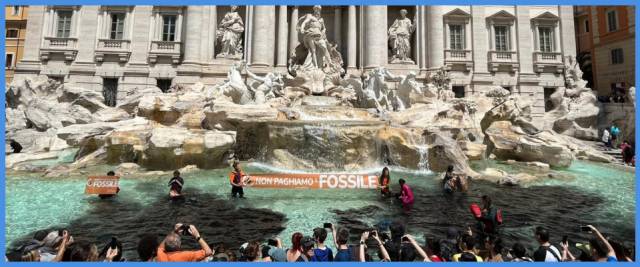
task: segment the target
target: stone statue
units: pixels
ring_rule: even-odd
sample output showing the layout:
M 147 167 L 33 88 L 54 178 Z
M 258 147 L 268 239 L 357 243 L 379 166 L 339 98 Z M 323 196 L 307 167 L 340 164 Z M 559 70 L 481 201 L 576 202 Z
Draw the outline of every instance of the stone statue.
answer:
M 239 6 L 231 6 L 231 10 L 226 14 L 220 23 L 217 32 L 218 38 L 221 39 L 220 44 L 222 45 L 220 53 L 215 57 L 220 58 L 224 58 L 239 59 L 243 57 L 242 38 L 244 30 L 244 24 L 241 17 L 236 11 Z
M 565 93 L 567 97 L 574 98 L 579 96 L 583 92 L 591 92 L 591 89 L 586 86 L 587 83 L 588 82 L 582 79 L 583 72 L 582 72 L 578 63 L 572 56 L 565 56 L 565 80 L 567 89 Z
M 303 37 L 303 43 L 305 47 L 309 51 L 304 65 L 309 67 L 323 69 L 325 65 L 327 66 L 331 65 L 331 59 L 328 48 L 328 43 L 326 35 L 326 30 L 323 18 L 321 16 L 321 6 L 317 5 L 313 7 L 313 14 L 307 14 L 301 18 L 297 29 Z
M 407 13 L 408 13 L 406 9 L 402 9 L 400 12 L 400 18 L 396 19 L 388 31 L 389 39 L 389 44 L 391 48 L 391 55 L 389 61 L 391 63 L 395 63 L 414 64 L 414 61 L 410 58 L 411 54 L 411 44 L 410 40 L 411 36 L 415 30 L 415 25 L 410 19 L 406 17 Z
M 385 82 L 386 68 L 381 67 L 370 70 L 367 74 L 364 79 L 365 80 L 362 92 L 358 92 L 359 106 L 365 108 L 376 108 L 379 112 L 383 112 L 386 110 L 394 110 L 389 100 L 389 90 Z
M 317 5 L 313 7 L 313 14 L 306 14 L 299 19 L 297 23 L 297 29 L 301 42 L 295 47 L 290 56 L 288 69 L 290 74 L 295 77 L 299 77 L 305 81 L 302 87 L 308 89 L 312 94 L 321 95 L 326 94 L 327 90 L 336 86 L 334 81 L 338 80 L 344 73 L 342 57 L 337 50 L 337 46 L 332 44 L 327 40 L 325 23 L 321 16 L 321 7 Z
M 259 104 L 263 104 L 268 100 L 274 98 L 283 96 L 284 94 L 283 90 L 284 84 L 281 73 L 267 73 L 265 76 L 261 77 L 251 72 L 245 65 L 244 67 L 246 72 L 249 77 L 255 80 L 260 83 L 255 90 L 252 85 L 248 88 L 254 92 L 254 103 Z
M 236 61 L 231 67 L 227 75 L 227 81 L 223 84 L 217 87 L 219 92 L 226 96 L 231 98 L 234 103 L 239 104 L 250 104 L 253 100 L 251 93 L 245 84 L 241 75 L 241 71 L 245 64 L 245 63 L 241 61 Z
M 406 109 L 411 107 L 411 99 L 410 97 L 412 92 L 416 94 L 422 94 L 422 88 L 415 79 L 416 77 L 416 73 L 412 71 L 407 75 L 395 75 L 385 69 L 385 79 L 393 81 L 398 81 L 397 89 L 392 91 L 396 91 L 393 95 L 393 99 L 398 99 L 394 102 L 398 102 L 394 106 L 394 110 L 398 111 Z

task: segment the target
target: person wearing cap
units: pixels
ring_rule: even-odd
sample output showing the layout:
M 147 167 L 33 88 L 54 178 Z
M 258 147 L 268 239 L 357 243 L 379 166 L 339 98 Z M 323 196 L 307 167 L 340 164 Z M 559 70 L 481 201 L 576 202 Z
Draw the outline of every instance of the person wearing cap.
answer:
M 200 245 L 201 249 L 193 251 L 186 251 L 181 249 L 181 238 L 180 234 L 183 223 L 179 223 L 174 226 L 174 231 L 168 234 L 164 240 L 159 246 L 156 253 L 158 262 L 192 262 L 201 261 L 209 256 L 213 254 L 213 252 L 209 246 L 200 235 L 200 234 L 194 225 L 189 225 L 188 234 L 192 235 Z

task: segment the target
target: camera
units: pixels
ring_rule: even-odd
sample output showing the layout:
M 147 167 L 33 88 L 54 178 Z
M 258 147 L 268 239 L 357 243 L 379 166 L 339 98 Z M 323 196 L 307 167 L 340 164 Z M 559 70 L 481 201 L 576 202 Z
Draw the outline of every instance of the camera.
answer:
M 327 228 L 331 229 L 332 227 L 332 223 L 324 223 L 323 228 Z
M 179 232 L 180 234 L 185 235 L 185 236 L 190 235 L 189 228 L 190 230 L 190 225 L 188 224 L 184 224 L 180 227 Z
M 109 242 L 109 247 L 112 249 L 116 249 L 117 247 L 117 239 L 114 237 L 112 237 L 110 243 Z
M 268 239 L 267 242 L 268 245 L 271 246 L 276 247 L 277 245 L 277 240 L 273 239 Z
M 591 232 L 591 228 L 587 226 L 581 226 L 580 229 L 582 232 Z

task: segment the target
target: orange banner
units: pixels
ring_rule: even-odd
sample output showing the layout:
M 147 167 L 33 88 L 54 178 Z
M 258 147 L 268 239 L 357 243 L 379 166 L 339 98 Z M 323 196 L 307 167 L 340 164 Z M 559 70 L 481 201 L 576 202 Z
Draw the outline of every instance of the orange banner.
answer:
M 119 176 L 90 176 L 88 178 L 85 190 L 85 194 L 116 194 L 118 189 L 119 181 Z
M 266 174 L 254 174 L 246 175 L 244 179 L 244 184 L 249 187 L 260 188 L 300 189 L 376 189 L 378 186 L 378 176 L 374 175 L 360 174 L 279 174 L 270 173 Z M 230 174 L 231 178 L 233 174 Z

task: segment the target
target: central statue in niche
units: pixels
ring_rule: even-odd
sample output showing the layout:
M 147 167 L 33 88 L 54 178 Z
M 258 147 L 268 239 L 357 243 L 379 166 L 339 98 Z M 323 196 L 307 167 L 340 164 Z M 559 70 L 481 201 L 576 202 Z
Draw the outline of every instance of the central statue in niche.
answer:
M 301 87 L 308 90 L 310 94 L 321 95 L 325 95 L 330 88 L 335 84 L 332 81 L 338 80 L 344 73 L 342 66 L 343 62 L 340 54 L 337 50 L 337 45 L 331 43 L 327 40 L 325 23 L 321 15 L 322 7 L 317 5 L 313 7 L 313 14 L 307 14 L 301 17 L 297 22 L 297 27 L 298 39 L 302 40 L 293 50 L 289 60 L 289 73 L 295 77 L 302 80 Z
M 220 58 L 241 59 L 243 55 L 242 42 L 242 37 L 244 30 L 244 24 L 240 16 L 237 11 L 238 6 L 231 6 L 230 11 L 226 13 L 219 25 L 217 32 L 217 37 L 220 41 L 218 42 L 222 45 L 221 52 L 215 57 Z
M 400 9 L 400 18 L 396 19 L 388 31 L 389 45 L 391 49 L 391 56 L 388 61 L 393 64 L 397 63 L 404 64 L 414 64 L 414 62 L 411 58 L 411 44 L 410 40 L 412 35 L 415 30 L 415 25 L 407 16 L 407 9 Z

